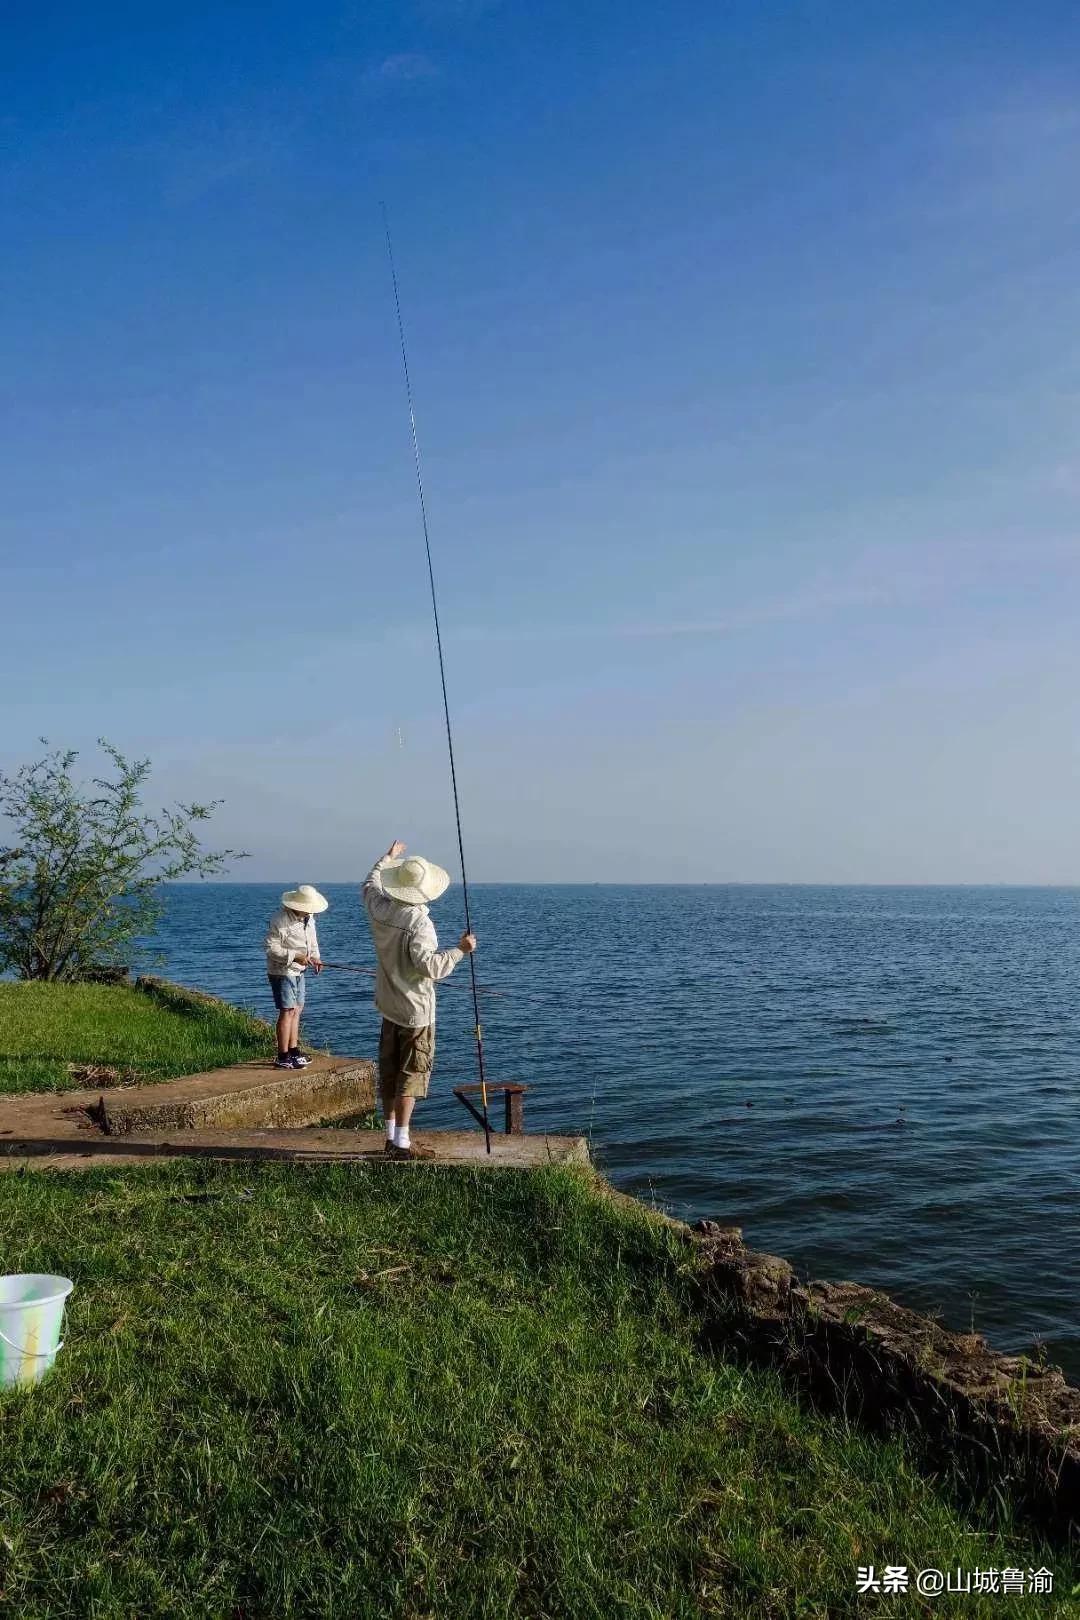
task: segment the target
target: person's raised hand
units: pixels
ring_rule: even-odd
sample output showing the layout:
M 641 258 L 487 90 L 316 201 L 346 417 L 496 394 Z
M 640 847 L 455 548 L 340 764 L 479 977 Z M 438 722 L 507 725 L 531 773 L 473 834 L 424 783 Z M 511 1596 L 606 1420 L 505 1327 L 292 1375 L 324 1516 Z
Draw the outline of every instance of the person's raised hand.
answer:
M 405 853 L 407 847 L 405 843 L 399 840 L 395 840 L 391 845 L 387 853 L 388 858 L 392 858 L 396 859 Z
M 469 955 L 475 951 L 477 947 L 477 943 L 476 936 L 470 932 L 465 932 L 461 937 L 458 948 L 466 955 Z

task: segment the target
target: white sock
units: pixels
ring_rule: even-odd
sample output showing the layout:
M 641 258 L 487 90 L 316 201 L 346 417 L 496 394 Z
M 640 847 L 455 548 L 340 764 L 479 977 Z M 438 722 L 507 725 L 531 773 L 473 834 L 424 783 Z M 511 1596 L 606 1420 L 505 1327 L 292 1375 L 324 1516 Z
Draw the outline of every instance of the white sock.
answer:
M 392 1143 L 395 1141 L 395 1131 L 396 1127 L 394 1114 L 392 1112 L 385 1120 L 385 1132 L 387 1142 Z
M 395 1145 L 399 1148 L 408 1149 L 411 1145 L 410 1133 L 408 1126 L 397 1126 L 395 1136 Z

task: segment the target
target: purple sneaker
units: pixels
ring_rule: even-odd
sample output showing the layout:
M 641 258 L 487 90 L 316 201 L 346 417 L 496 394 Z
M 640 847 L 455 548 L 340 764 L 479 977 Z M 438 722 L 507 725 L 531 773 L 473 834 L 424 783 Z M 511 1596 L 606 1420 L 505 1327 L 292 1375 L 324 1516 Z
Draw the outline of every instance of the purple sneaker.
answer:
M 276 1070 L 293 1070 L 298 1067 L 302 1066 L 295 1061 L 290 1055 L 278 1056 L 273 1066 Z

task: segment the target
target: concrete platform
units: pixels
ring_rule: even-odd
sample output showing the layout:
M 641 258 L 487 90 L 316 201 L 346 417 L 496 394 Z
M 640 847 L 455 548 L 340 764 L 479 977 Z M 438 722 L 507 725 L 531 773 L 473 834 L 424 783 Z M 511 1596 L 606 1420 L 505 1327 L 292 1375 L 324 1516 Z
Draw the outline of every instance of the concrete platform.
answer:
M 392 1171 L 413 1169 L 415 1164 L 386 1158 L 382 1131 L 356 1131 L 326 1128 L 309 1130 L 223 1132 L 195 1130 L 162 1135 L 84 1138 L 77 1142 L 62 1139 L 13 1142 L 0 1145 L 0 1170 L 45 1168 L 76 1169 L 198 1156 L 223 1161 L 311 1163 L 366 1163 Z M 470 1165 L 481 1169 L 532 1168 L 545 1164 L 590 1164 L 586 1139 L 560 1136 L 492 1133 L 492 1155 L 486 1153 L 483 1131 L 459 1131 L 413 1132 L 413 1142 L 435 1150 L 435 1160 L 423 1161 L 436 1166 Z
M 368 1060 L 319 1055 L 304 1070 L 281 1072 L 264 1062 L 248 1062 L 155 1085 L 100 1092 L 99 1118 L 103 1132 L 112 1136 L 174 1128 L 227 1130 L 255 1125 L 275 1127 L 303 1126 L 372 1110 L 376 1100 L 376 1065 Z
M 383 1132 L 317 1126 L 314 1122 L 363 1113 L 375 1105 L 375 1067 L 369 1060 L 321 1057 L 305 1069 L 284 1074 L 265 1063 L 246 1063 L 157 1085 L 0 1098 L 0 1170 L 40 1168 L 72 1169 L 196 1156 L 220 1160 L 367 1163 L 408 1171 L 413 1165 L 385 1159 Z M 435 1150 L 435 1164 L 472 1164 L 487 1168 L 524 1168 L 549 1163 L 589 1163 L 588 1145 L 582 1137 L 492 1133 L 492 1154 L 487 1154 L 482 1130 L 414 1132 L 414 1141 Z

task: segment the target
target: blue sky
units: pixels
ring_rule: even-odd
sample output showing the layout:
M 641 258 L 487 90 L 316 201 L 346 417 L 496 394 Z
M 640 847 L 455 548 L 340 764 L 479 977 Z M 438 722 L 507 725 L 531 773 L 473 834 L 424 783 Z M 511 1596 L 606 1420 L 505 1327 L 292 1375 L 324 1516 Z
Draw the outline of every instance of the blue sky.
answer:
M 478 879 L 1080 882 L 1077 739 L 1080 702 L 1080 15 L 1073 4 L 746 3 L 665 6 L 421 0 L 395 5 L 198 2 L 135 8 L 21 5 L 8 20 L 0 134 L 1 527 L 7 620 L 0 656 L 5 705 L 0 764 L 27 759 L 42 736 L 92 752 L 98 734 L 154 760 L 161 797 L 222 796 L 218 840 L 252 851 L 239 876 L 332 881 L 357 875 L 393 834 L 453 866 L 454 842 L 437 678 L 380 201 L 389 205 L 407 324 L 456 722 L 467 848 Z

